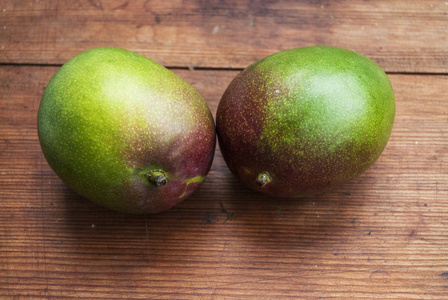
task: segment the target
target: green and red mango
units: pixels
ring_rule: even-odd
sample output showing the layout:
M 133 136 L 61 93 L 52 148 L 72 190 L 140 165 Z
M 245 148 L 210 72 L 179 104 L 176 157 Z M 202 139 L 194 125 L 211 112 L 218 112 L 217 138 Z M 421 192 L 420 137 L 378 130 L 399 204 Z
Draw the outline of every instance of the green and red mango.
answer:
M 361 174 L 375 162 L 385 147 L 391 133 L 395 112 L 395 102 L 392 86 L 386 74 L 371 60 L 350 50 L 331 47 L 306 47 L 276 53 L 249 66 L 232 81 L 222 97 L 217 112 L 217 130 L 221 151 L 226 162 L 233 174 L 250 188 L 273 196 L 298 197 L 315 194 L 344 183 Z
M 212 115 L 204 100 L 198 92 L 174 73 L 144 56 L 124 49 L 104 47 L 89 50 L 76 56 L 61 67 L 48 84 L 41 101 L 38 114 L 38 133 L 43 152 L 49 164 L 60 178 L 80 194 L 98 204 L 120 212 L 133 213 L 157 213 L 168 209 L 187 198 L 205 178 L 213 160 L 215 145 L 215 129 Z

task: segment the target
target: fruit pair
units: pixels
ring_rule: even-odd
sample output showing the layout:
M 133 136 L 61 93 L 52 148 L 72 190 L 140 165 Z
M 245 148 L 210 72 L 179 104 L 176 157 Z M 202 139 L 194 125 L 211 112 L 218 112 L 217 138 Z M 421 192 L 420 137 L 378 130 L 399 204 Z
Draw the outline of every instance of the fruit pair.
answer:
M 58 176 L 78 193 L 99 204 L 117 211 L 129 213 L 156 213 L 170 208 L 188 197 L 206 177 L 213 159 L 215 146 L 215 128 L 212 115 L 205 102 L 198 92 L 175 74 L 156 63 L 138 54 L 118 48 L 97 48 L 79 54 L 64 65 L 52 78 L 42 98 L 38 114 L 38 127 L 39 139 L 46 159 Z M 363 172 L 378 158 L 385 146 L 391 132 L 395 111 L 393 91 L 387 76 L 375 63 L 363 56 L 348 50 L 329 47 L 308 47 L 279 52 L 251 65 L 235 78 L 224 93 L 217 111 L 217 131 L 223 156 L 231 171 L 250 188 L 276 196 L 295 197 L 312 194 L 347 181 Z

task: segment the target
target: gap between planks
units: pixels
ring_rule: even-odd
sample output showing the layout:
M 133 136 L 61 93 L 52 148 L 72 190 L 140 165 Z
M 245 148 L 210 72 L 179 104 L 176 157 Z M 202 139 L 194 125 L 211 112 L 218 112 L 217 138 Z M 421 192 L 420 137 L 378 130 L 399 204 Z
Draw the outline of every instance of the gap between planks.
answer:
M 173 70 L 179 70 L 202 71 L 243 71 L 245 68 L 238 68 L 224 67 L 220 68 L 216 67 L 206 67 L 184 66 L 164 66 L 165 68 Z M 423 76 L 443 76 L 448 75 L 448 73 L 442 72 L 409 72 L 385 71 L 386 74 L 393 75 L 400 75 Z M 28 63 L 0 63 L 0 67 L 14 66 L 21 67 L 62 67 L 62 64 L 50 64 Z

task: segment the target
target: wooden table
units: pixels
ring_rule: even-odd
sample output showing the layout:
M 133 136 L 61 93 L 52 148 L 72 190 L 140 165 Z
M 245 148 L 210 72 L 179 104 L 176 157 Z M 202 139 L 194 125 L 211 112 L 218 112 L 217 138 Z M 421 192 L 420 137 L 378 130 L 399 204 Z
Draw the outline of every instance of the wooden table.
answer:
M 348 299 L 448 299 L 448 2 L 423 0 L 407 1 L 292 1 L 220 1 L 216 0 L 152 1 L 97 0 L 69 1 L 8 1 L 0 0 L 0 299 L 325 299 L 329 298 Z M 123 215 L 96 206 L 69 189 L 48 166 L 40 149 L 36 128 L 36 113 L 45 86 L 61 64 L 82 51 L 99 46 L 117 46 L 138 52 L 172 69 L 201 92 L 214 114 L 223 91 L 235 75 L 250 63 L 280 50 L 311 45 L 327 45 L 349 48 L 371 57 L 388 73 L 396 93 L 396 119 L 391 139 L 379 160 L 361 176 L 331 192 L 319 196 L 294 200 L 270 198 L 244 188 L 229 172 L 218 149 L 209 177 L 192 197 L 165 213 L 143 216 Z

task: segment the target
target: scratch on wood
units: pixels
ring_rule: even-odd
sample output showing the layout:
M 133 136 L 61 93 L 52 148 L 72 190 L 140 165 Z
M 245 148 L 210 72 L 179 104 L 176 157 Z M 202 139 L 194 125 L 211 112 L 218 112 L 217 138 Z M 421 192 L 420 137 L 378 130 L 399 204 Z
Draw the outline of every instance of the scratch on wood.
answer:
M 147 215 L 145 215 L 145 229 L 147 241 L 147 249 L 148 257 L 148 261 L 150 261 L 150 244 L 149 231 L 148 226 Z
M 225 209 L 223 204 L 221 203 L 223 202 L 220 202 L 221 210 L 221 212 L 227 214 L 227 217 L 225 221 L 223 222 L 225 223 L 230 220 L 234 219 L 235 218 L 235 214 L 231 212 L 230 213 Z
M 118 6 L 112 9 L 113 10 L 125 9 L 128 5 L 129 3 L 129 1 L 127 1 L 121 5 Z
M 46 211 L 45 206 L 44 199 L 47 197 L 44 197 L 44 189 L 41 189 L 40 192 L 38 190 L 35 196 L 40 197 L 40 202 L 42 214 L 41 218 L 41 231 L 42 229 L 41 235 L 43 243 L 43 265 L 45 280 L 45 287 L 44 291 L 46 296 L 48 296 L 48 289 L 49 285 L 48 281 L 47 256 L 46 233 L 46 223 L 45 225 L 47 209 Z M 43 174 L 43 167 L 42 160 L 39 160 L 40 152 L 41 151 L 40 147 L 36 145 L 35 150 L 36 150 L 35 155 L 36 169 L 40 169 L 40 174 Z M 39 265 L 39 260 L 38 263 Z
M 100 10 L 104 10 L 103 6 L 102 8 L 102 3 L 99 1 L 89 0 L 89 4 L 94 7 Z
M 383 270 L 376 270 L 374 271 L 370 274 L 369 279 L 373 279 L 371 278 L 376 274 L 382 274 L 389 275 L 389 273 L 387 271 Z
M 221 271 L 220 271 L 222 267 L 223 257 L 224 257 L 227 246 L 227 240 L 226 240 L 221 250 L 221 253 L 218 264 L 217 273 L 215 273 L 215 277 L 220 277 L 221 273 Z M 216 292 L 216 288 L 217 286 L 215 281 L 214 284 L 212 291 L 209 292 L 209 294 L 213 294 Z

